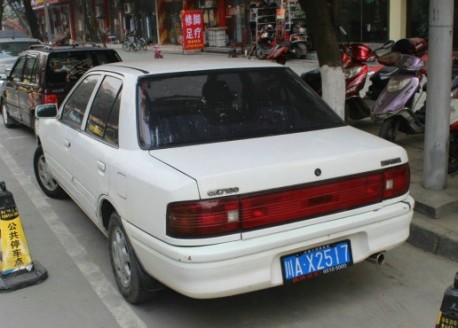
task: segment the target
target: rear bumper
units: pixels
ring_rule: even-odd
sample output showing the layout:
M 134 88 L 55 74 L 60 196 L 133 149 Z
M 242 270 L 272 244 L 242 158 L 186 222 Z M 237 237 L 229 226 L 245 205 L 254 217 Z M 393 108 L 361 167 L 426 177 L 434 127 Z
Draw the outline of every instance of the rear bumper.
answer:
M 334 242 L 347 239 L 351 240 L 351 249 L 354 263 L 359 263 L 375 253 L 392 249 L 405 241 L 408 237 L 413 211 L 414 200 L 409 196 L 405 201 L 387 206 L 381 209 L 305 227 L 245 240 L 239 240 L 222 244 L 197 247 L 179 247 L 167 244 L 124 222 L 125 227 L 138 257 L 147 272 L 167 286 L 180 293 L 195 298 L 216 298 L 249 292 L 276 286 L 283 284 L 282 272 L 280 260 L 282 256 Z

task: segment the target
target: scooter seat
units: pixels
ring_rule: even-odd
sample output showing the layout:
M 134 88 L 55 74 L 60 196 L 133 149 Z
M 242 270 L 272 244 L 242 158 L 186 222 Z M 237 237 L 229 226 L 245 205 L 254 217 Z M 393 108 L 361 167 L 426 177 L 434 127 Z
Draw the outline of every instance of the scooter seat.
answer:
M 322 92 L 321 91 L 321 73 L 319 67 L 315 69 L 311 70 L 302 74 L 301 75 L 301 79 L 303 80 L 310 86 L 318 93 Z

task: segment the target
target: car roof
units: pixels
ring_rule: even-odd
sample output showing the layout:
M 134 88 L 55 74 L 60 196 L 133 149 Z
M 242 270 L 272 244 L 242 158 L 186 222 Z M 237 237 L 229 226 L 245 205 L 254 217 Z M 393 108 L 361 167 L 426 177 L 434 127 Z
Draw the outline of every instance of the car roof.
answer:
M 120 73 L 121 74 L 137 72 L 136 75 L 141 75 L 160 74 L 209 70 L 218 69 L 222 70 L 227 69 L 257 68 L 264 67 L 285 67 L 276 63 L 268 61 L 233 59 L 211 57 L 203 59 L 200 57 L 185 56 L 182 58 L 174 58 L 170 60 L 165 59 L 154 59 L 143 61 L 128 61 L 108 64 L 95 67 L 90 70 L 91 71 L 103 70 Z
M 14 43 L 31 42 L 37 42 L 41 43 L 42 42 L 38 39 L 34 38 L 21 38 L 17 37 L 13 38 L 5 37 L 7 38 L 0 38 L 0 43 Z

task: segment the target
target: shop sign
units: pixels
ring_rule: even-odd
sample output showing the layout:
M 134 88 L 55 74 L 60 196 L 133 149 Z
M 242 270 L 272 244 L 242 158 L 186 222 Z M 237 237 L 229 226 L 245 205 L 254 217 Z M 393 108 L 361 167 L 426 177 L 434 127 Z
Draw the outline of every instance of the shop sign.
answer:
M 44 6 L 45 2 L 45 0 L 32 0 L 31 3 L 32 8 L 39 8 Z M 61 0 L 46 0 L 46 2 L 48 5 L 59 4 L 60 2 L 64 2 Z
M 183 45 L 183 50 L 187 50 L 202 49 L 204 46 L 204 37 L 203 16 L 201 10 L 183 10 L 181 14 L 181 18 Z

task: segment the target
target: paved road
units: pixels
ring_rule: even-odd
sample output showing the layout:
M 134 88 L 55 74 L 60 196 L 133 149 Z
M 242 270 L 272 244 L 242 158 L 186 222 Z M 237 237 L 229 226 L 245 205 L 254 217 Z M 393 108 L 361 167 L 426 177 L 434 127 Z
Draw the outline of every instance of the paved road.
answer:
M 238 296 L 212 300 L 194 300 L 166 290 L 150 303 L 137 307 L 128 305 L 117 292 L 109 263 L 106 239 L 71 200 L 56 201 L 48 198 L 40 191 L 33 174 L 32 161 L 35 144 L 34 134 L 25 128 L 7 129 L 0 123 L 0 180 L 4 180 L 8 188 L 13 194 L 20 213 L 33 259 L 40 262 L 49 271 L 49 277 L 44 283 L 9 293 L 0 294 L 0 328 L 27 327 L 79 327 L 220 327 L 394 327 L 432 327 L 446 287 L 450 285 L 457 269 L 456 263 L 421 251 L 405 243 L 386 255 L 387 261 L 382 267 L 365 262 L 343 271 L 293 286 L 286 286 Z

